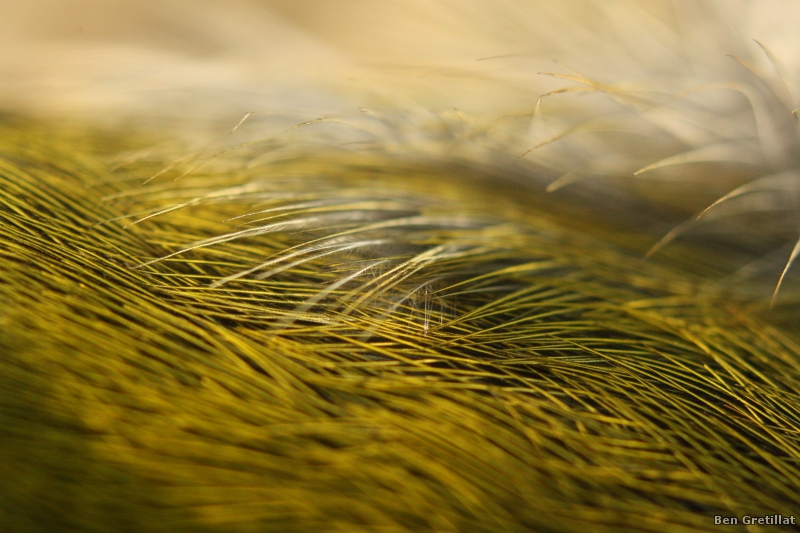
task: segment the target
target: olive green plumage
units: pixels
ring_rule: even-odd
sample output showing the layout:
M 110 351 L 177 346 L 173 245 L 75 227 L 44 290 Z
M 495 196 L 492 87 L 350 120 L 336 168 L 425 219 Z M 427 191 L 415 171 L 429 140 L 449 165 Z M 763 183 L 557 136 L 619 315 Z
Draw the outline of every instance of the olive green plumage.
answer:
M 696 272 L 703 253 L 675 247 L 662 265 L 645 261 L 618 243 L 646 243 L 636 229 L 603 240 L 611 231 L 555 210 L 545 212 L 521 197 L 514 185 L 499 186 L 489 172 L 449 162 L 360 153 L 299 151 L 269 160 L 216 157 L 197 169 L 192 159 L 139 186 L 161 168 L 163 159 L 143 151 L 112 173 L 110 160 L 148 141 L 73 133 L 7 120 L 0 163 L 0 351 L 0 531 L 714 531 L 712 515 L 796 514 L 800 504 L 800 347 L 790 334 L 759 319 L 747 306 L 722 297 Z

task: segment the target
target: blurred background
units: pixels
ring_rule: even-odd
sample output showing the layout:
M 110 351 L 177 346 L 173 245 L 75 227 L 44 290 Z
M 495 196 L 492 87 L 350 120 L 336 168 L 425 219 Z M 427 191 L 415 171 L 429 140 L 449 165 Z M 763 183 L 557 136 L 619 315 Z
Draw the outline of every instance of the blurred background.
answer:
M 790 66 L 800 58 L 791 38 L 800 20 L 800 4 L 786 0 L 699 2 L 691 0 L 564 0 L 557 2 L 533 0 L 389 0 L 385 1 L 347 0 L 332 2 L 317 0 L 232 0 L 224 3 L 205 0 L 1 0 L 0 5 L 0 108 L 13 112 L 90 117 L 113 123 L 125 117 L 182 119 L 237 116 L 246 111 L 276 107 L 328 112 L 381 97 L 396 102 L 406 98 L 427 108 L 497 113 L 533 106 L 540 94 L 564 86 L 566 82 L 540 75 L 541 71 L 568 73 L 568 69 L 609 82 L 646 80 L 657 83 L 677 77 L 712 77 L 736 68 L 726 55 L 746 52 L 755 37 L 765 42 Z

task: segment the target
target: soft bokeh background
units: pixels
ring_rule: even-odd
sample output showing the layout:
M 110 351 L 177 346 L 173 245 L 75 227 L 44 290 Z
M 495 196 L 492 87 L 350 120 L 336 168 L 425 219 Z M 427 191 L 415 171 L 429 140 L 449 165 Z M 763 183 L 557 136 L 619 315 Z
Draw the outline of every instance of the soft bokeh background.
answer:
M 90 117 L 112 123 L 132 116 L 144 121 L 156 116 L 180 119 L 238 116 L 252 109 L 292 108 L 313 113 L 369 103 L 370 99 L 409 100 L 431 108 L 498 113 L 533 105 L 540 94 L 566 83 L 539 75 L 540 70 L 566 72 L 565 67 L 611 82 L 693 76 L 735 68 L 725 54 L 745 53 L 753 38 L 762 39 L 790 67 L 800 59 L 792 37 L 800 19 L 800 5 L 789 0 L 729 1 L 713 4 L 682 0 L 568 0 L 556 2 L 532 0 L 477 1 L 436 0 L 341 1 L 235 0 L 222 3 L 205 0 L 3 0 L 0 4 L 0 108 L 16 112 Z

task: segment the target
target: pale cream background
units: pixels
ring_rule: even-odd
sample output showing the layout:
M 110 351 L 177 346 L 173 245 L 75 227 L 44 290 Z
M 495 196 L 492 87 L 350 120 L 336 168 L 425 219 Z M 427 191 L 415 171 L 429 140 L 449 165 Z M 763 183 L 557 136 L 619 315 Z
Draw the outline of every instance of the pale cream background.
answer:
M 428 108 L 500 113 L 533 105 L 540 93 L 564 86 L 565 82 L 539 75 L 540 71 L 566 72 L 565 66 L 607 82 L 666 83 L 688 77 L 700 82 L 734 76 L 737 68 L 725 54 L 753 54 L 752 38 L 760 38 L 784 61 L 788 78 L 795 79 L 800 52 L 795 35 L 800 22 L 800 3 L 789 0 L 699 2 L 695 0 L 338 0 L 235 0 L 223 2 L 199 0 L 1 0 L 0 5 L 0 108 L 17 112 L 88 117 L 113 122 L 132 116 L 184 118 L 237 117 L 247 110 L 290 108 L 313 114 L 364 105 L 381 97 L 397 102 L 405 99 Z M 476 60 L 498 55 L 506 57 L 482 61 Z

